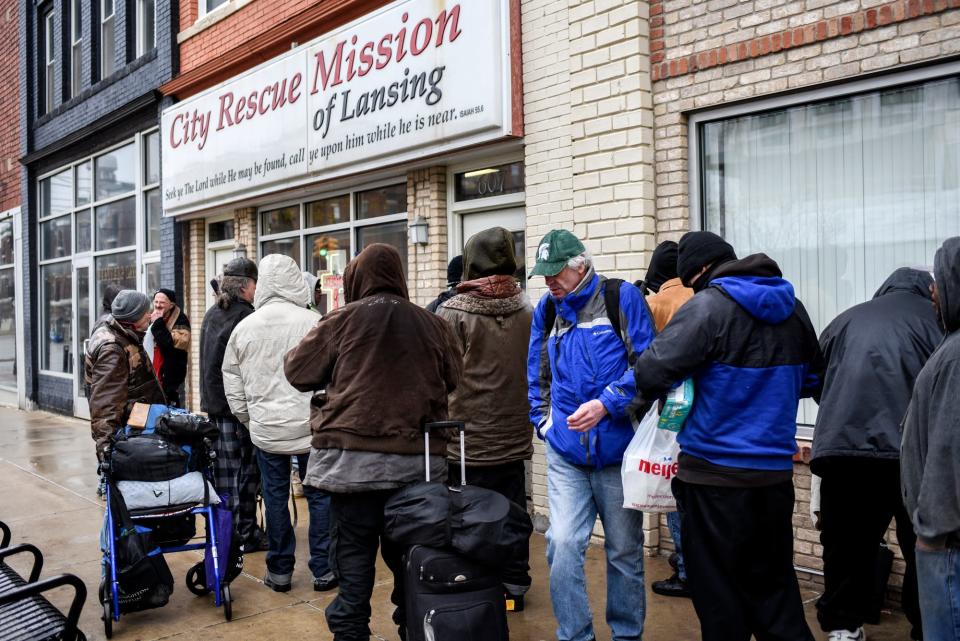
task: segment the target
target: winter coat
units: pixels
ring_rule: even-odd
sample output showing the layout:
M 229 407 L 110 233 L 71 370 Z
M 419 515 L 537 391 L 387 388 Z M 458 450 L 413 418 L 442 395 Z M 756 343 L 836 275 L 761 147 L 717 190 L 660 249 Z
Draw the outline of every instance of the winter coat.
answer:
M 816 397 L 820 405 L 813 442 L 813 467 L 817 468 L 817 461 L 826 457 L 845 456 L 898 459 L 900 453 L 901 425 L 917 375 L 943 338 L 929 292 L 932 277 L 926 272 L 904 268 L 895 271 L 876 293 L 873 299 L 850 308 L 833 320 L 821 334 L 820 343 L 826 366 L 822 392 Z
M 313 448 L 368 451 L 423 456 L 423 423 L 448 419 L 447 395 L 457 387 L 462 369 L 462 353 L 447 323 L 409 301 L 399 254 L 389 245 L 375 244 L 368 247 L 349 263 L 344 274 L 344 291 L 347 304 L 325 316 L 285 358 L 284 371 L 291 386 L 303 392 L 325 389 L 326 397 L 319 409 L 314 403 L 311 419 Z M 439 432 L 431 437 L 431 453 L 445 454 L 449 433 Z
M 189 347 L 191 338 L 189 321 L 187 317 L 178 306 L 173 306 L 167 319 L 160 318 L 153 322 L 148 331 L 152 333 L 155 346 L 159 351 L 162 357 L 162 365 L 159 372 L 159 376 L 166 396 L 170 402 L 176 404 L 179 400 L 179 390 L 186 377 Z
M 91 419 L 91 431 L 99 452 L 109 443 L 112 436 L 119 428 L 125 426 L 134 403 L 166 404 L 166 399 L 139 337 L 133 330 L 125 327 L 110 316 L 96 327 L 87 344 L 85 356 L 85 372 L 84 377 Z
M 544 327 L 548 293 L 539 302 L 534 313 L 527 362 L 528 395 L 531 422 L 536 426 L 538 436 L 571 463 L 599 468 L 620 463 L 637 426 L 634 378 L 628 363 L 654 339 L 655 327 L 639 290 L 631 284 L 623 282 L 620 287 L 620 323 L 623 339 L 613 330 L 605 306 L 603 292 L 607 280 L 590 269 L 577 288 L 555 303 L 557 312 L 554 327 Z M 600 400 L 609 412 L 594 428 L 585 433 L 574 432 L 567 427 L 567 418 L 584 403 L 596 399 Z
M 901 452 L 901 477 L 904 503 L 917 535 L 931 545 L 936 545 L 951 537 L 953 546 L 960 543 L 960 392 L 960 303 L 960 236 L 945 241 L 934 260 L 934 273 L 938 289 L 942 321 L 947 331 L 947 336 L 918 375 L 905 419 Z
M 298 392 L 288 382 L 283 372 L 283 357 L 320 321 L 320 316 L 306 307 L 311 294 L 296 263 L 285 255 L 268 255 L 260 261 L 258 282 L 254 304 L 256 311 L 238 323 L 228 341 L 222 368 L 224 390 L 233 415 L 248 427 L 253 444 L 266 452 L 276 454 L 300 454 L 308 452 L 310 443 L 310 394 Z
M 717 266 L 708 285 L 685 303 L 634 365 L 637 391 L 645 402 L 654 402 L 678 382 L 692 376 L 694 383 L 694 404 L 677 439 L 683 453 L 714 465 L 753 470 L 791 470 L 796 444 L 796 420 L 799 398 L 813 394 L 819 379 L 819 349 L 817 337 L 805 309 L 773 260 L 761 253 Z M 680 470 L 683 475 L 684 463 L 681 457 Z
M 667 323 L 672 319 L 678 309 L 693 296 L 693 290 L 683 286 L 679 278 L 673 278 L 663 283 L 657 293 L 647 296 L 646 300 L 654 319 L 657 331 L 662 332 Z
M 425 309 L 432 313 L 437 313 L 441 306 L 457 294 L 456 288 L 451 288 L 440 293 L 437 298 L 430 302 Z
M 202 323 L 200 338 L 200 386 L 201 410 L 212 416 L 233 418 L 224 389 L 222 374 L 222 367 L 225 350 L 230 336 L 237 324 L 247 316 L 253 313 L 254 309 L 251 304 L 243 300 L 236 300 L 225 310 L 216 304 L 207 310 Z
M 446 301 L 437 313 L 450 324 L 463 351 L 463 376 L 459 385 L 449 398 L 449 413 L 452 418 L 466 421 L 466 462 L 471 465 L 495 465 L 533 457 L 532 430 L 528 416 L 525 352 L 529 343 L 532 308 L 525 295 L 517 287 L 517 294 L 508 298 L 482 298 L 468 293 L 460 294 Z M 453 440 L 448 451 L 448 459 L 460 461 L 459 440 Z

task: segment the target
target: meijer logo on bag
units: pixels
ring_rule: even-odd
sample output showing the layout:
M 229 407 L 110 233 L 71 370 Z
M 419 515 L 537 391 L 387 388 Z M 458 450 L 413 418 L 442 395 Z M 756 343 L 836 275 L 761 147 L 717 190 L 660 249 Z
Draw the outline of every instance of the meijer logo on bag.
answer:
M 642 473 L 660 476 L 668 480 L 677 475 L 678 468 L 678 462 L 669 463 L 669 459 L 663 463 L 654 463 L 644 459 L 640 459 L 637 470 Z

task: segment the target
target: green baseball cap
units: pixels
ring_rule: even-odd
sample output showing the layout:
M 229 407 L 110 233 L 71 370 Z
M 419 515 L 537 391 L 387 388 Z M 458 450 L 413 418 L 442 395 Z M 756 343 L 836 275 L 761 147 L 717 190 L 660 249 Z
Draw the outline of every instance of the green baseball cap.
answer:
M 570 232 L 563 229 L 556 229 L 547 233 L 541 241 L 536 251 L 536 262 L 528 278 L 532 278 L 537 275 L 544 276 L 554 276 L 562 270 L 570 259 L 585 252 L 585 246 Z

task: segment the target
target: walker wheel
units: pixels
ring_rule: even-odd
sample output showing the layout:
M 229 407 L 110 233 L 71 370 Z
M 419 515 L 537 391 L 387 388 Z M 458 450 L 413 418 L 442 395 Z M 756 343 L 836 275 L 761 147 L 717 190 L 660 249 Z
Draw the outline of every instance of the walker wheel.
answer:
M 222 603 L 224 608 L 224 612 L 225 618 L 228 622 L 232 620 L 232 597 L 229 585 L 224 585 L 221 590 Z
M 186 574 L 185 582 L 187 587 L 190 592 L 197 596 L 204 596 L 210 592 L 205 583 L 205 577 L 201 574 L 203 570 L 203 561 L 191 567 Z
M 103 602 L 103 612 L 104 632 L 107 639 L 111 639 L 113 634 L 112 601 L 112 596 L 108 595 L 108 599 Z

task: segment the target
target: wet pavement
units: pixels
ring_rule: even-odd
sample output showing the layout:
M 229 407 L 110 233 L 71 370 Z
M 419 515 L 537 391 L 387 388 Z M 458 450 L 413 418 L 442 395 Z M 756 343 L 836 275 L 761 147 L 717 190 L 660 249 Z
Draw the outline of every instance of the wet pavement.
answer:
M 44 552 L 43 577 L 66 572 L 78 575 L 87 585 L 88 595 L 81 619 L 81 628 L 89 639 L 105 638 L 96 595 L 100 560 L 98 537 L 104 505 L 97 497 L 96 461 L 88 423 L 39 412 L 27 413 L 0 408 L 0 519 L 12 527 L 14 543 L 31 542 Z M 201 558 L 200 553 L 186 552 L 166 557 L 177 584 L 169 604 L 164 608 L 123 616 L 113 629 L 115 640 L 190 639 L 228 639 L 266 641 L 274 639 L 331 639 L 322 612 L 335 594 L 312 591 L 304 544 L 298 548 L 293 590 L 281 595 L 262 586 L 265 553 L 247 554 L 244 574 L 233 582 L 233 622 L 225 623 L 222 610 L 214 607 L 212 597 L 196 597 L 186 590 L 183 579 L 188 569 Z M 549 600 L 543 536 L 533 535 L 531 555 L 533 581 L 525 612 L 509 614 L 511 640 L 520 641 L 553 640 L 555 627 Z M 659 597 L 648 590 L 645 641 L 696 641 L 700 638 L 698 621 L 689 600 Z M 589 547 L 587 571 L 598 641 L 611 639 L 603 619 L 605 598 L 603 552 L 600 546 Z M 399 638 L 390 620 L 391 575 L 381 563 L 378 569 L 371 625 L 375 638 L 393 641 Z M 867 635 L 871 641 L 897 641 L 908 638 L 908 627 L 900 612 L 885 612 L 880 626 L 868 626 Z M 647 558 L 647 582 L 666 577 L 670 571 L 665 558 Z M 813 603 L 819 594 L 805 590 L 807 614 L 818 641 L 826 637 L 816 628 Z M 65 588 L 52 594 L 51 600 L 65 612 L 72 592 Z M 299 505 L 298 541 L 306 542 L 306 504 Z M 17 559 L 10 564 L 23 572 L 25 565 Z

